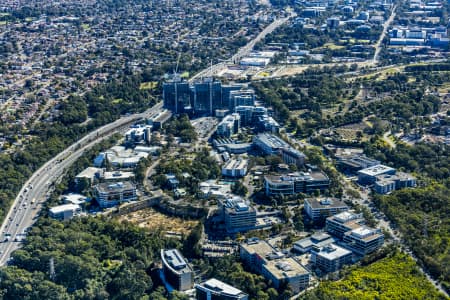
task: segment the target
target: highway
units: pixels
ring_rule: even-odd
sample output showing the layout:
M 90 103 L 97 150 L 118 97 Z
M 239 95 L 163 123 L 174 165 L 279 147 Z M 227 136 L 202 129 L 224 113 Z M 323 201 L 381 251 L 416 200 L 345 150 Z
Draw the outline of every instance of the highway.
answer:
M 239 49 L 237 53 L 232 56 L 228 61 L 221 62 L 211 66 L 194 75 L 189 81 L 193 81 L 199 78 L 204 77 L 209 77 L 220 72 L 222 69 L 226 68 L 228 64 L 235 64 L 243 57 L 249 55 L 256 43 L 260 41 L 267 35 L 271 33 L 280 26 L 287 22 L 291 18 L 297 15 L 293 10 L 288 17 L 283 18 L 275 20 L 260 32 L 255 38 L 250 41 L 244 46 Z
M 122 130 L 128 129 L 129 125 L 139 120 L 153 117 L 162 112 L 163 102 L 159 103 L 142 113 L 125 116 L 90 133 L 61 152 L 38 169 L 23 186 L 13 203 L 1 227 L 2 234 L 0 239 L 0 265 L 5 265 L 9 259 L 12 252 L 20 247 L 20 242 L 25 236 L 25 232 L 34 222 L 42 207 L 46 200 L 52 185 L 57 182 L 66 171 L 84 152 L 103 140 Z

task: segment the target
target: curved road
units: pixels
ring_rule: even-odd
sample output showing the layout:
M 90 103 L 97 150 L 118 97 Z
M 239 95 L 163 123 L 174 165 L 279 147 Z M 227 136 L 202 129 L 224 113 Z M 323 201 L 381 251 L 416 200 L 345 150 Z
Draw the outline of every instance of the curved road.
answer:
M 50 160 L 37 170 L 23 186 L 13 203 L 1 227 L 0 260 L 0 265 L 4 265 L 8 260 L 12 252 L 20 247 L 20 242 L 25 236 L 26 229 L 33 224 L 46 199 L 49 189 L 65 172 L 84 152 L 103 140 L 122 130 L 127 129 L 129 125 L 139 120 L 155 116 L 161 112 L 163 104 L 160 102 L 143 113 L 123 117 L 88 134 Z

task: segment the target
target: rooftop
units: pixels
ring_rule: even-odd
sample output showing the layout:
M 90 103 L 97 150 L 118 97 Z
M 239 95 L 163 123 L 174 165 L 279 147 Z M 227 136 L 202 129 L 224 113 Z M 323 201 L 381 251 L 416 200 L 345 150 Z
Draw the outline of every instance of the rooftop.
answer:
M 358 170 L 358 174 L 362 174 L 370 176 L 376 176 L 384 174 L 388 172 L 392 172 L 393 170 L 395 173 L 395 169 L 388 166 L 382 165 L 381 164 L 375 166 L 360 170 L 359 172 Z
M 287 258 L 269 261 L 263 266 L 268 270 L 277 278 L 280 279 L 298 276 L 301 275 L 310 274 L 301 264 L 291 257 Z
M 351 251 L 332 243 L 322 248 L 317 254 L 317 256 L 320 256 L 328 260 L 333 260 L 338 259 L 344 256 L 348 255 L 352 253 Z
M 185 259 L 177 249 L 170 249 L 168 250 L 161 250 L 161 257 L 166 264 L 167 265 L 175 271 L 175 272 L 182 273 L 192 272 L 191 268 L 190 267 Z
M 362 219 L 362 214 L 356 214 L 352 212 L 348 211 L 345 211 L 335 215 L 328 218 L 340 223 L 348 223 L 348 222 L 357 220 Z
M 266 241 L 257 239 L 250 239 L 246 242 L 241 244 L 241 247 L 245 249 L 248 253 L 253 254 L 257 254 L 262 257 L 265 258 L 267 257 L 274 252 L 275 252 L 274 248 L 268 243 Z
M 378 238 L 382 234 L 380 229 L 376 229 L 365 226 L 360 226 L 362 227 L 356 228 L 344 234 L 349 235 L 357 239 L 363 240 L 367 242 L 374 239 Z
M 78 174 L 77 173 L 76 178 L 89 178 L 91 179 L 95 177 L 96 175 L 97 174 L 102 172 L 104 170 L 100 168 L 90 167 L 89 167 L 85 169 Z
M 96 188 L 99 192 L 108 193 L 106 192 L 118 191 L 122 191 L 126 190 L 135 189 L 135 187 L 131 182 L 125 181 L 124 182 L 110 183 L 101 183 L 96 186 Z
M 347 205 L 342 201 L 336 198 L 308 198 L 304 200 L 304 202 L 309 204 L 310 207 L 314 209 L 329 208 L 336 208 L 347 207 Z
M 50 213 L 55 214 L 61 213 L 63 212 L 70 211 L 81 210 L 81 208 L 79 205 L 73 204 L 63 204 L 65 205 L 61 205 L 50 208 Z
M 237 296 L 245 294 L 245 293 L 238 289 L 214 278 L 212 278 L 208 280 L 198 285 L 198 286 L 203 287 L 209 290 L 211 290 L 215 292 L 220 292 L 220 293 L 232 296 Z
M 248 164 L 248 160 L 246 159 L 238 158 L 240 159 L 231 158 L 233 159 L 228 160 L 223 167 L 223 169 L 241 169 L 246 168 Z
M 114 172 L 105 172 L 103 173 L 103 177 L 105 180 L 120 179 L 129 179 L 134 177 L 134 173 L 132 172 L 112 171 Z
M 255 138 L 255 140 L 258 140 L 263 143 L 267 145 L 272 148 L 288 148 L 291 146 L 290 145 L 276 135 L 265 133 L 261 133 L 263 134 L 258 134 Z

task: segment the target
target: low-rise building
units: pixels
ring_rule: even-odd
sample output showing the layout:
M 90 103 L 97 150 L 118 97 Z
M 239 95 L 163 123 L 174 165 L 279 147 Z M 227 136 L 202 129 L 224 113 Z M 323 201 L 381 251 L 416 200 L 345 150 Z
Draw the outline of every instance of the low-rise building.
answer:
M 72 193 L 61 196 L 65 204 L 83 205 L 88 199 L 86 196 L 78 194 Z
M 221 212 L 224 220 L 226 229 L 228 233 L 234 233 L 246 231 L 254 229 L 256 224 L 256 209 L 250 205 L 249 201 L 244 200 L 240 197 L 236 196 L 234 197 L 230 197 L 223 200 L 219 200 L 221 208 Z
M 106 158 L 111 165 L 117 168 L 132 168 L 136 167 L 140 160 L 148 157 L 149 153 L 145 152 L 139 152 L 131 149 L 127 149 L 122 146 L 114 146 L 105 152 Z
M 268 242 L 255 239 L 250 239 L 240 245 L 240 259 L 253 271 L 264 276 L 267 279 L 271 281 L 276 288 L 278 288 L 284 284 L 289 284 L 295 293 L 297 293 L 301 290 L 306 288 L 309 284 L 310 274 L 299 262 L 292 258 L 286 258 L 282 252 L 275 250 Z
M 376 181 L 374 184 L 374 189 L 376 193 L 382 194 L 386 194 L 399 189 L 409 187 L 415 187 L 417 183 L 416 182 L 416 178 L 406 173 L 398 172 L 394 175 L 381 175 L 376 177 Z
M 342 201 L 335 198 L 331 198 L 308 198 L 304 200 L 304 207 L 306 214 L 310 217 L 313 222 L 319 222 L 324 220 L 328 217 L 339 213 L 345 211 L 349 209 L 347 205 Z
M 73 204 L 63 204 L 65 205 L 61 205 L 50 208 L 49 212 L 49 216 L 54 219 L 61 220 L 67 220 L 71 219 L 75 216 L 79 215 L 82 211 L 81 207 L 79 205 Z
M 336 242 L 336 239 L 334 238 L 330 235 L 326 233 L 322 232 L 318 233 L 316 233 L 309 237 L 300 240 L 294 243 L 293 248 L 293 250 L 299 253 L 306 253 L 312 250 L 313 247 L 316 247 L 321 248 L 329 244 Z
M 103 173 L 103 169 L 94 167 L 88 167 L 81 172 L 75 176 L 75 182 L 77 185 L 82 183 L 81 182 L 84 180 L 86 180 L 90 187 L 94 182 L 94 180 L 100 178 L 101 174 Z
M 361 227 L 364 223 L 363 215 L 354 213 L 349 211 L 345 211 L 336 215 L 326 218 L 326 231 L 330 234 L 340 239 L 342 239 L 345 233 L 354 229 Z
M 253 142 L 254 146 L 261 150 L 264 154 L 269 155 L 279 155 L 282 148 L 290 148 L 290 145 L 286 142 L 277 136 L 272 134 L 264 133 L 260 133 L 262 134 L 259 134 L 253 138 Z
M 248 159 L 242 158 L 232 158 L 225 163 L 222 168 L 222 175 L 228 177 L 244 177 L 247 173 Z
M 347 248 L 358 254 L 363 256 L 371 253 L 381 248 L 384 242 L 384 236 L 380 229 L 368 228 L 370 227 L 362 226 L 345 233 L 343 240 Z
M 326 190 L 329 186 L 330 182 L 328 177 L 324 172 L 317 170 L 309 172 L 298 172 L 290 174 L 284 175 L 268 175 L 264 177 L 264 181 L 265 193 L 267 196 L 276 195 L 293 195 L 299 193 L 311 193 L 318 190 L 322 191 Z
M 311 263 L 315 265 L 318 268 L 325 272 L 335 272 L 342 268 L 344 265 L 352 263 L 352 253 L 351 251 L 332 243 L 320 248 L 314 248 L 311 252 Z
M 282 148 L 281 151 L 282 158 L 284 162 L 283 163 L 296 165 L 297 167 L 301 167 L 304 165 L 306 157 L 305 154 L 291 147 L 287 147 L 289 148 Z
M 310 273 L 298 262 L 294 258 L 290 257 L 275 260 L 271 260 L 267 261 L 267 263 L 263 265 L 263 269 L 262 274 L 266 279 L 270 280 L 275 287 L 279 288 L 285 284 L 289 285 L 294 293 L 297 293 L 303 290 L 309 286 L 310 277 Z
M 235 134 L 239 132 L 240 124 L 240 115 L 236 113 L 227 116 L 219 123 L 216 131 L 217 135 L 224 137 L 228 137 L 228 138 Z
M 397 172 L 396 171 L 395 169 L 388 166 L 382 165 L 376 165 L 371 167 L 363 169 L 357 172 L 358 174 L 358 182 L 361 184 L 367 185 L 375 183 L 376 181 L 377 176 L 384 175 L 393 175 Z
M 196 299 L 199 300 L 248 300 L 248 295 L 240 290 L 217 279 L 213 278 L 199 284 L 195 284 L 196 294 Z
M 343 172 L 355 173 L 360 170 L 375 166 L 380 164 L 380 162 L 379 161 L 360 154 L 353 154 L 349 155 L 337 156 L 338 161 L 337 162 L 337 166 L 338 166 L 340 170 L 345 171 Z
M 186 260 L 177 249 L 173 249 L 167 250 L 161 249 L 161 258 L 163 267 L 163 271 L 166 282 L 170 284 L 174 289 L 181 291 L 192 289 L 194 282 L 194 273 L 192 269 Z
M 96 198 L 98 203 L 101 208 L 105 208 L 114 206 L 124 202 L 128 202 L 132 201 L 137 200 L 136 189 L 135 185 L 129 182 L 120 182 L 116 183 L 101 183 L 95 186 L 95 192 Z

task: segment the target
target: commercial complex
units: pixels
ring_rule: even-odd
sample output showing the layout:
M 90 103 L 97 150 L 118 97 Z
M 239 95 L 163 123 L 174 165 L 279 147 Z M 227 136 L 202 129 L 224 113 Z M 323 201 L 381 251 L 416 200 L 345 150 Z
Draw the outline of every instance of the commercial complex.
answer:
M 230 137 L 234 134 L 236 134 L 239 132 L 240 124 L 240 115 L 236 113 L 232 113 L 234 114 L 228 115 L 218 124 L 216 132 L 217 135 L 223 137 Z
M 345 243 L 347 248 L 351 249 L 355 253 L 363 256 L 371 253 L 379 249 L 383 245 L 384 241 L 384 235 L 380 229 L 375 229 L 364 226 L 360 227 L 352 230 L 344 234 L 343 242 Z
M 348 210 L 348 206 L 343 202 L 335 198 L 308 198 L 304 200 L 304 207 L 305 211 L 309 218 L 315 222 L 322 221 L 328 217 L 339 213 Z
M 241 157 L 239 158 L 232 158 L 226 162 L 222 168 L 221 172 L 223 176 L 236 178 L 243 177 L 247 174 L 248 161 L 249 160 Z
M 290 148 L 291 146 L 286 142 L 277 136 L 272 134 L 263 133 L 256 135 L 253 139 L 253 143 L 255 147 L 262 151 L 265 155 L 279 155 L 281 151 L 282 148 Z
M 373 159 L 361 154 L 353 154 L 349 155 L 337 156 L 337 165 L 339 169 L 345 172 L 354 173 L 355 173 L 360 170 L 372 167 L 380 164 L 381 163 L 377 160 Z
M 194 273 L 192 269 L 186 260 L 177 249 L 173 249 L 167 250 L 161 249 L 161 257 L 163 268 L 164 277 L 167 283 L 168 283 L 175 289 L 181 291 L 192 289 L 194 282 Z
M 278 288 L 283 284 L 289 284 L 295 293 L 306 288 L 309 284 L 310 274 L 299 262 L 292 258 L 286 258 L 284 254 L 276 250 L 269 244 L 267 242 L 256 239 L 251 239 L 240 245 L 240 257 L 243 262 L 256 273 L 263 275 L 266 279 L 271 280 L 274 286 Z
M 306 157 L 303 153 L 291 147 L 287 147 L 289 148 L 282 148 L 281 150 L 281 154 L 283 161 L 287 164 L 291 165 L 296 165 L 297 167 L 301 167 L 304 165 Z
M 214 278 L 212 278 L 200 284 L 195 284 L 196 296 L 196 300 L 248 300 L 248 295 L 236 288 Z
M 341 268 L 346 264 L 352 264 L 352 253 L 351 251 L 332 243 L 323 247 L 313 248 L 311 252 L 311 261 L 315 266 L 323 271 L 328 272 L 333 272 L 337 271 Z
M 294 293 L 297 293 L 303 290 L 309 286 L 310 277 L 310 273 L 298 262 L 294 258 L 290 257 L 288 258 L 283 258 L 275 260 L 269 260 L 263 265 L 262 274 L 266 279 L 270 280 L 275 287 L 278 288 L 285 284 L 289 284 L 289 285 Z
M 311 193 L 318 190 L 321 191 L 328 189 L 330 181 L 326 174 L 318 170 L 308 172 L 299 172 L 283 175 L 268 175 L 264 177 L 264 183 L 265 193 L 267 196 L 276 195 L 293 195 L 299 193 Z
M 234 233 L 246 231 L 254 229 L 256 224 L 256 209 L 250 205 L 249 201 L 247 201 L 237 196 L 235 196 L 220 200 L 219 199 L 219 204 L 222 217 L 225 223 L 226 231 L 229 233 Z
M 105 208 L 114 206 L 124 202 L 127 202 L 137 200 L 136 189 L 135 185 L 129 182 L 119 182 L 117 183 L 101 183 L 95 186 L 95 193 L 96 199 L 98 203 L 101 208 Z
M 364 184 L 373 184 L 374 191 L 381 194 L 386 194 L 399 189 L 409 187 L 415 187 L 417 183 L 416 182 L 416 178 L 407 173 L 399 172 L 397 174 L 396 169 L 382 165 L 377 165 L 375 166 L 358 171 L 358 179 L 359 183 Z
M 394 175 L 381 175 L 376 177 L 376 181 L 374 184 L 374 189 L 376 193 L 382 194 L 386 194 L 399 189 L 409 187 L 415 187 L 417 184 L 416 178 L 406 173 L 398 172 Z
M 315 247 L 321 248 L 331 243 L 333 243 L 337 240 L 328 234 L 323 232 L 319 232 L 321 233 L 316 233 L 311 236 L 298 241 L 294 243 L 293 248 L 293 250 L 299 253 L 306 253 L 310 251 Z
M 384 175 L 393 175 L 397 172 L 396 171 L 395 169 L 384 165 L 376 165 L 371 167 L 363 169 L 357 172 L 358 174 L 358 183 L 367 185 L 375 183 L 377 176 Z
M 54 219 L 59 220 L 68 220 L 80 214 L 82 210 L 80 206 L 76 204 L 63 204 L 65 205 L 61 205 L 54 207 L 50 208 L 49 212 L 49 216 Z
M 168 81 L 163 84 L 163 95 L 164 107 L 176 114 L 183 113 L 194 115 L 208 115 L 213 116 L 216 110 L 226 109 L 233 110 L 237 103 L 253 103 L 255 93 L 250 90 L 245 90 L 243 85 L 238 84 L 234 85 L 224 85 L 219 81 L 210 78 L 206 78 L 202 80 L 192 83 L 185 81 L 178 77 L 174 77 L 172 80 Z M 239 93 L 240 89 L 243 92 Z M 231 92 L 236 91 L 235 94 Z
M 361 227 L 362 224 L 364 224 L 364 220 L 362 214 L 353 213 L 349 211 L 346 211 L 327 218 L 326 221 L 326 231 L 332 235 L 337 237 L 341 239 L 343 238 L 345 233 L 354 229 Z

